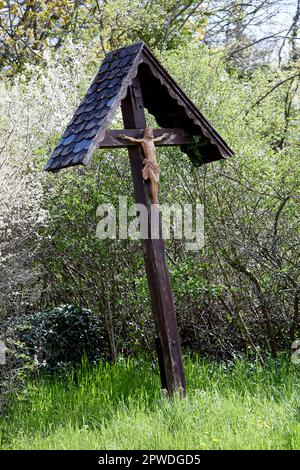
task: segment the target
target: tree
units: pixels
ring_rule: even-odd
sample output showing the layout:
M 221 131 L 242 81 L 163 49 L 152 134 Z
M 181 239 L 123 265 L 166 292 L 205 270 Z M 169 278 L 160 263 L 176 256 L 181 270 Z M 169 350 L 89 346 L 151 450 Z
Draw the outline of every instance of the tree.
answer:
M 299 0 L 293 0 L 254 0 L 250 2 L 243 0 L 228 0 L 216 1 L 212 0 L 209 4 L 209 20 L 204 39 L 205 43 L 214 46 L 224 45 L 227 51 L 227 62 L 241 70 L 248 71 L 254 68 L 277 60 L 285 62 L 289 55 L 289 51 L 295 48 L 298 40 L 297 33 L 299 26 Z
M 206 21 L 202 5 L 204 0 L 169 0 L 162 2 L 158 0 L 92 0 L 88 1 L 72 0 L 0 0 L 0 40 L 2 51 L 0 58 L 0 70 L 10 76 L 23 69 L 26 63 L 38 63 L 43 61 L 43 51 L 52 48 L 57 49 L 64 44 L 66 40 L 92 42 L 95 53 L 99 52 L 107 52 L 112 49 L 120 47 L 126 43 L 144 40 L 150 45 L 160 49 L 173 48 L 182 43 L 190 40 L 196 31 L 204 27 Z
M 0 314 L 24 312 L 39 300 L 43 288 L 41 267 L 38 261 L 41 243 L 40 229 L 48 224 L 48 210 L 43 208 L 43 195 L 42 182 L 44 175 L 42 171 L 36 169 L 35 164 L 41 159 L 39 147 L 43 145 L 44 152 L 50 152 L 53 144 L 51 138 L 68 120 L 72 104 L 78 100 L 80 95 L 79 83 L 83 74 L 84 58 L 76 48 L 73 52 L 69 51 L 68 58 L 73 57 L 71 64 L 61 62 L 59 66 L 48 57 L 47 77 L 36 67 L 29 82 L 22 75 L 16 79 L 14 85 L 6 84 L 0 88 L 1 113 L 0 120 L 0 277 Z M 74 87 L 72 94 L 68 95 L 70 86 Z

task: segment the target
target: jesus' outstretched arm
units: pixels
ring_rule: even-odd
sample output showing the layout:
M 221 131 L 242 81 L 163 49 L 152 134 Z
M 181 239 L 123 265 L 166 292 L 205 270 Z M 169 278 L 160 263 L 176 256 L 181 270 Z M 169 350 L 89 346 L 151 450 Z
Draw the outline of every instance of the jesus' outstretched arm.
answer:
M 163 140 L 168 137 L 169 137 L 169 134 L 168 133 L 164 133 L 163 135 L 154 139 L 154 142 L 159 142 Z
M 137 139 L 133 137 L 128 136 L 124 134 L 121 134 L 117 137 L 121 139 L 127 140 L 134 143 L 141 143 L 142 141 L 142 139 Z

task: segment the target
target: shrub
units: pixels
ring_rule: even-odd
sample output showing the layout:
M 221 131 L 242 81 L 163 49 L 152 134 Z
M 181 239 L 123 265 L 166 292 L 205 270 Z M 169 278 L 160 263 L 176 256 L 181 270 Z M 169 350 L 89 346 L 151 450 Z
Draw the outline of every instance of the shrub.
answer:
M 0 377 L 0 390 L 5 393 L 20 387 L 28 373 L 40 371 L 52 372 L 73 366 L 81 361 L 83 355 L 91 362 L 97 362 L 101 358 L 108 359 L 108 351 L 107 344 L 104 338 L 104 330 L 101 319 L 94 314 L 90 310 L 72 305 L 63 305 L 27 315 L 23 315 L 6 320 L 1 330 L 1 336 L 5 341 L 7 348 L 7 360 L 5 365 L 1 366 Z

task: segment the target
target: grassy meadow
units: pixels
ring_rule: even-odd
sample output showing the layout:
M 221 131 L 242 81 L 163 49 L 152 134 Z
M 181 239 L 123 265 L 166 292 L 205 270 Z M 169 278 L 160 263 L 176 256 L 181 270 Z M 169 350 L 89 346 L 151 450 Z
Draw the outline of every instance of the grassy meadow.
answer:
M 0 449 L 177 449 L 296 449 L 300 447 L 300 379 L 299 368 L 285 359 L 278 361 L 268 361 L 264 366 L 239 359 L 230 363 L 216 363 L 189 356 L 185 361 L 188 389 L 187 397 L 183 400 L 176 396 L 170 401 L 160 389 L 158 373 L 146 359 L 119 359 L 115 365 L 101 364 L 97 366 L 89 366 L 85 363 L 77 370 L 62 377 L 44 377 L 28 383 L 26 389 L 13 397 L 11 405 L 0 419 Z

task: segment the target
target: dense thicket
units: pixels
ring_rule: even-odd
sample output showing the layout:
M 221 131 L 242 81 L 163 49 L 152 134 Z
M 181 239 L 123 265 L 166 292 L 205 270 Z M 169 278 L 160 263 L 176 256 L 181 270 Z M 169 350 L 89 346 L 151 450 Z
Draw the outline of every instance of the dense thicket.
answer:
M 132 185 L 126 150 L 98 151 L 90 168 L 70 169 L 55 175 L 43 174 L 42 167 L 103 57 L 103 51 L 141 37 L 154 45 L 159 58 L 235 151 L 235 158 L 194 169 L 186 156 L 175 149 L 159 150 L 159 160 L 162 171 L 160 200 L 167 203 L 203 203 L 205 210 L 205 247 L 198 252 L 187 251 L 184 241 L 167 241 L 167 252 L 182 340 L 185 348 L 216 357 L 250 353 L 260 356 L 286 350 L 300 333 L 299 220 L 299 57 L 296 44 L 298 21 L 295 9 L 290 35 L 294 34 L 279 65 L 274 59 L 263 60 L 261 54 L 253 68 L 253 57 L 247 59 L 244 52 L 251 47 L 251 38 L 243 27 L 244 55 L 232 52 L 234 30 L 237 36 L 251 12 L 245 9 L 231 16 L 231 32 L 216 45 L 209 40 L 215 17 L 206 22 L 203 6 L 194 14 L 192 9 L 196 2 L 178 2 L 178 15 L 172 14 L 167 28 L 161 2 L 149 2 L 149 22 L 157 28 L 144 30 L 139 2 L 133 2 L 130 18 L 126 17 L 126 2 L 97 2 L 98 12 L 92 27 L 101 32 L 101 41 L 92 39 L 91 30 L 69 11 L 66 21 L 62 12 L 38 20 L 36 32 L 46 25 L 45 35 L 50 38 L 56 36 L 53 31 L 76 30 L 72 40 L 59 37 L 60 47 L 48 50 L 43 40 L 39 53 L 44 59 L 33 65 L 31 50 L 20 41 L 15 51 L 23 59 L 19 62 L 9 53 L 13 66 L 2 56 L 2 67 L 13 76 L 13 80 L 3 82 L 0 92 L 1 103 L 0 126 L 0 227 L 1 241 L 0 264 L 0 314 L 4 317 L 31 313 L 42 308 L 70 302 L 91 309 L 104 323 L 111 356 L 153 348 L 153 327 L 140 241 L 98 240 L 95 235 L 97 219 L 96 208 L 103 202 L 118 203 L 118 195 L 126 195 L 132 202 Z M 117 4 L 121 13 L 116 24 L 118 35 L 106 18 L 114 19 Z M 162 29 L 168 37 L 166 50 L 161 47 Z M 174 14 L 176 1 L 163 2 Z M 221 35 L 223 22 L 214 25 Z M 4 46 L 9 51 L 9 33 Z

